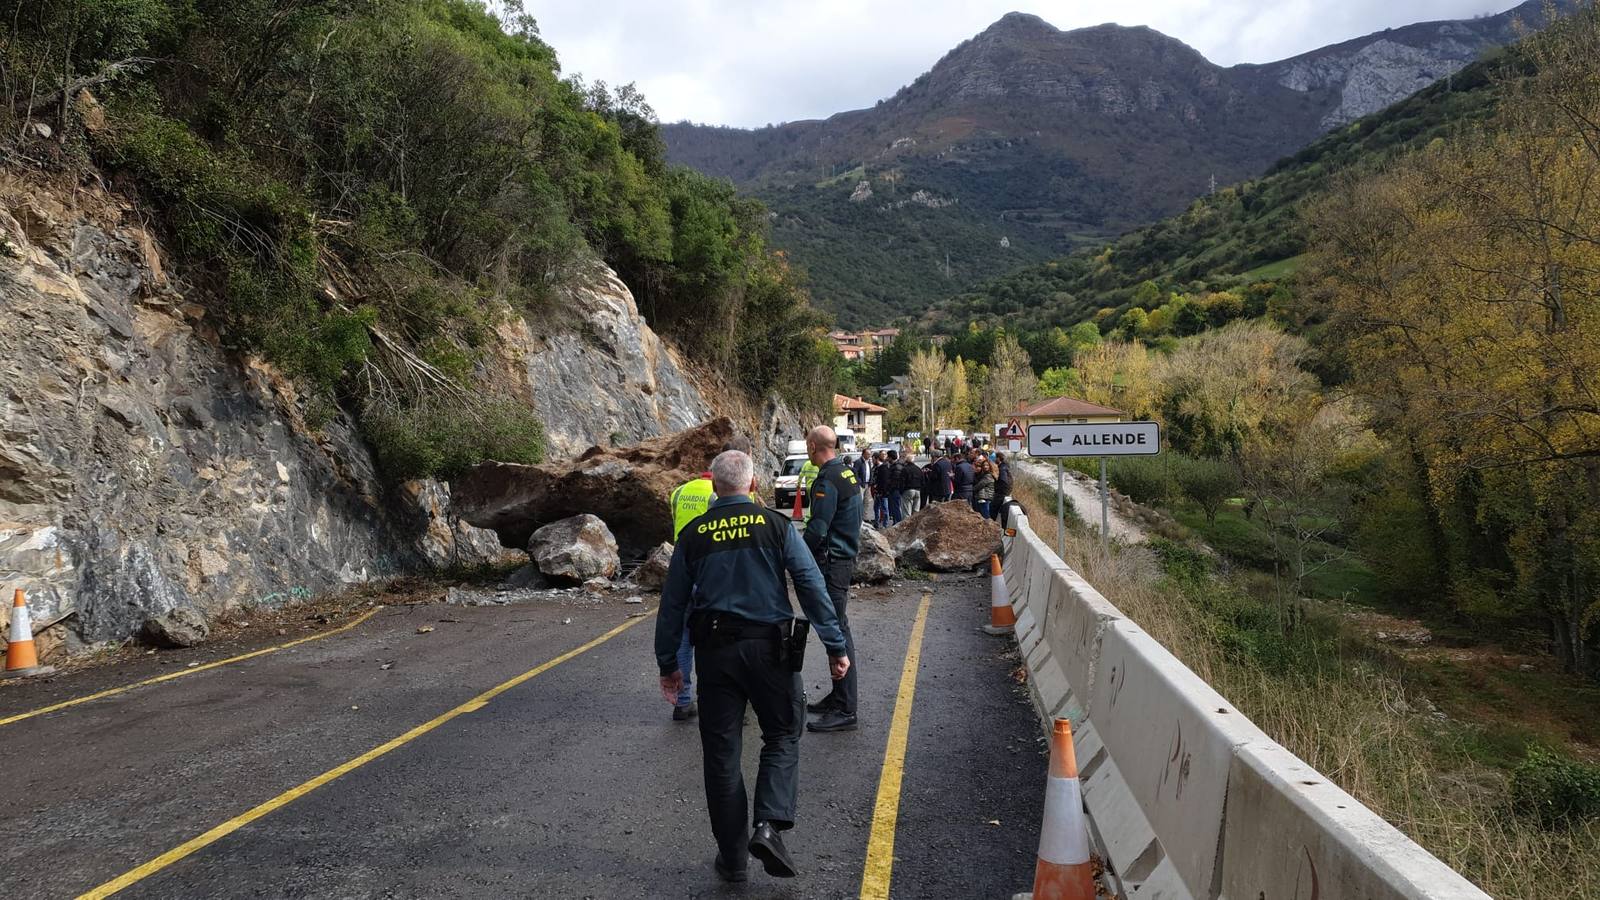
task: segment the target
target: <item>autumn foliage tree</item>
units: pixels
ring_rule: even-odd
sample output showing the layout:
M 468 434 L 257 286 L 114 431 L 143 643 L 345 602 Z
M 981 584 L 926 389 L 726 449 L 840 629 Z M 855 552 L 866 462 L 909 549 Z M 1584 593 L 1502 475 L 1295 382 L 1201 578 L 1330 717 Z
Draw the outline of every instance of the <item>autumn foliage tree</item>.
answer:
M 1588 5 L 1562 23 L 1524 44 L 1534 75 L 1506 83 L 1507 100 L 1492 123 L 1457 140 L 1437 143 L 1382 176 L 1352 185 L 1325 203 L 1316 215 L 1316 272 L 1336 315 L 1336 343 L 1379 426 L 1422 483 L 1423 513 L 1451 602 L 1464 614 L 1508 619 L 1533 612 L 1546 620 L 1556 653 L 1571 670 L 1600 673 L 1595 637 L 1600 611 L 1600 194 L 1600 12 Z

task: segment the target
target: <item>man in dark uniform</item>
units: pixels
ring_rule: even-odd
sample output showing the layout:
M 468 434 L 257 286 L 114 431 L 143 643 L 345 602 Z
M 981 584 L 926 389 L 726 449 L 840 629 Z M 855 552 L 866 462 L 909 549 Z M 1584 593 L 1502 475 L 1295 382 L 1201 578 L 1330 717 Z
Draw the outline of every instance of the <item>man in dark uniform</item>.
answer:
M 821 570 L 852 664 L 857 661 L 847 611 L 848 592 L 858 551 L 863 510 L 862 486 L 853 472 L 837 457 L 835 432 L 827 426 L 821 426 L 808 433 L 807 448 L 810 460 L 820 468 L 813 483 L 811 517 L 805 528 L 805 542 Z M 809 723 L 807 729 L 818 732 L 851 731 L 857 728 L 857 678 L 853 664 L 842 678 L 835 680 L 828 696 L 807 707 L 809 711 L 819 714 L 819 718 Z
M 719 876 L 728 881 L 747 880 L 747 854 L 756 856 L 770 875 L 792 878 L 797 872 L 779 833 L 794 827 L 804 690 L 799 668 L 806 622 L 794 619 L 783 574 L 788 571 L 801 604 L 828 653 L 832 679 L 842 679 L 850 667 L 847 644 L 816 563 L 786 516 L 753 503 L 753 465 L 748 454 L 732 449 L 717 456 L 710 468 L 716 498 L 705 512 L 682 529 L 669 569 L 656 625 L 655 648 L 663 697 L 675 703 L 684 680 L 676 652 L 687 619 L 697 658 L 699 720 L 707 802 L 718 852 L 714 865 Z M 741 767 L 742 723 L 747 701 L 754 708 L 763 734 L 751 834 L 745 834 L 749 805 Z

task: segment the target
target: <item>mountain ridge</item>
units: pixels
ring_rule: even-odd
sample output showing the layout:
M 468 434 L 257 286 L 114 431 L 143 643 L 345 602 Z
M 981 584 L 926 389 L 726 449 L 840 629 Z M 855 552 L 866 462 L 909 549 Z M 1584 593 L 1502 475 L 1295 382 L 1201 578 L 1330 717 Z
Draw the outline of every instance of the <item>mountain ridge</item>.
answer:
M 926 297 L 944 295 L 1017 267 L 1053 258 L 1176 213 L 1213 186 L 1250 178 L 1324 134 L 1410 95 L 1515 38 L 1518 21 L 1542 23 L 1542 0 L 1529 0 L 1511 10 L 1477 19 L 1424 22 L 1365 35 L 1272 63 L 1218 66 L 1188 44 L 1146 26 L 1100 25 L 1065 31 L 1032 14 L 1010 13 L 944 54 L 928 71 L 872 107 L 752 131 L 676 123 L 662 128 L 670 160 L 732 182 L 766 202 L 773 211 L 773 240 L 811 275 L 815 295 L 847 325 L 886 321 L 915 313 Z

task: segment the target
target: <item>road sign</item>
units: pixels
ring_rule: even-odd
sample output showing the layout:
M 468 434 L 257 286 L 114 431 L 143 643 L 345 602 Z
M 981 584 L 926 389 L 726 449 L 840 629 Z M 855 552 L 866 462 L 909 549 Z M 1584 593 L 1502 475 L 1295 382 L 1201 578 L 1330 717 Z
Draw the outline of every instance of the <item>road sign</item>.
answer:
M 1160 452 L 1159 427 L 1156 422 L 1129 422 L 1125 423 L 1079 424 L 1043 424 L 1030 426 L 1028 430 L 1028 454 L 1038 457 L 1094 457 L 1155 455 Z
M 1024 438 L 1024 430 L 1019 420 L 1013 417 L 1006 426 L 1002 436 L 1008 440 L 1020 440 Z

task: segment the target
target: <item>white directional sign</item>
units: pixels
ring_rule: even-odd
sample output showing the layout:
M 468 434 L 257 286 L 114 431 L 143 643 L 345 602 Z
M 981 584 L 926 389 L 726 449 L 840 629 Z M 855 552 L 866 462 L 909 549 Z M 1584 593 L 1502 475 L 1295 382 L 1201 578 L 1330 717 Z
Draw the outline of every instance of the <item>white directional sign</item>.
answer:
M 1037 457 L 1091 457 L 1157 455 L 1160 451 L 1159 425 L 1154 422 L 1129 422 L 1094 424 L 1036 424 L 1028 427 L 1028 454 Z

